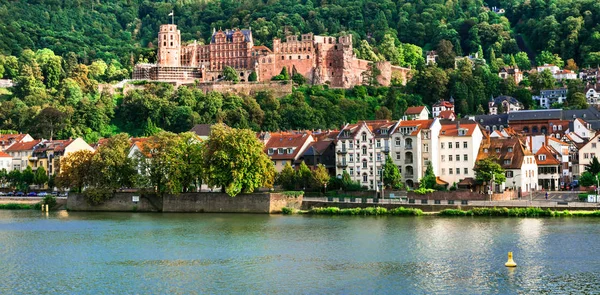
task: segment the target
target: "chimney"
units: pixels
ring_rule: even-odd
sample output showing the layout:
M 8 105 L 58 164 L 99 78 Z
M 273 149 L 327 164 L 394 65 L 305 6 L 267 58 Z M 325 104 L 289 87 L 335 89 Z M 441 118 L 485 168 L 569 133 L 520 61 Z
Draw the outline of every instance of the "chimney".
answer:
M 455 121 L 457 122 L 457 130 L 460 129 L 460 120 Z

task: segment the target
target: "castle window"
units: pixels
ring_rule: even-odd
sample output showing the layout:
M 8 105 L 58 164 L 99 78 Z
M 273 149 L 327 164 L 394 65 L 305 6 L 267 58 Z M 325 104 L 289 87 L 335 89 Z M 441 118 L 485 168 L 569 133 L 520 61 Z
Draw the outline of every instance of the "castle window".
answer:
M 330 68 L 332 65 L 331 61 L 329 64 Z
M 281 59 L 284 60 L 285 58 L 283 55 Z
M 336 51 L 338 48 L 336 44 L 335 49 Z
M 298 57 L 299 61 L 301 58 L 301 56 L 299 54 Z
M 163 42 L 163 46 L 166 46 L 166 42 Z
M 310 57 L 308 54 L 306 58 L 309 59 Z
M 173 35 L 170 35 L 170 39 L 173 40 Z
M 173 46 L 173 42 L 170 42 L 170 46 L 172 47 Z
M 289 57 L 289 60 L 293 59 L 292 58 L 291 54 Z
M 166 40 L 166 35 L 163 35 L 163 40 Z

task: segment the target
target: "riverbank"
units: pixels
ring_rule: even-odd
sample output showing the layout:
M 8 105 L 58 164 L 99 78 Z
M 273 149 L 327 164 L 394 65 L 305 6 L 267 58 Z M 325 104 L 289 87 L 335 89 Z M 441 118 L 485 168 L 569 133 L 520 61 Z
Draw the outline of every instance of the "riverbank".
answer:
M 285 207 L 281 210 L 284 215 L 298 214 L 317 215 L 336 215 L 359 216 L 383 216 L 387 215 L 396 216 L 421 216 L 426 215 L 430 216 L 451 217 L 474 217 L 478 216 L 497 217 L 600 217 L 600 211 L 596 210 L 578 210 L 574 211 L 545 209 L 532 207 L 528 208 L 474 208 L 469 210 L 453 209 L 445 209 L 438 212 L 424 212 L 417 208 L 408 208 L 400 207 L 389 210 L 383 207 L 350 208 L 328 207 L 317 207 L 306 210 L 297 210 Z

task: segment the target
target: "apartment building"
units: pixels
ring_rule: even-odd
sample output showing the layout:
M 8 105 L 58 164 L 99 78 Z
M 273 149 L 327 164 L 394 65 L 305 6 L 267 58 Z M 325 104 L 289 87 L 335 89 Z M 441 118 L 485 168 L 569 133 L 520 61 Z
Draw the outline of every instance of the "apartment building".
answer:
M 451 185 L 456 182 L 457 183 L 466 178 L 475 178 L 474 168 L 481 142 L 483 138 L 483 134 L 478 124 L 472 120 L 458 120 L 456 121 L 442 120 L 439 136 L 439 145 L 436 146 L 439 154 L 437 161 L 439 164 L 439 168 L 434 170 L 437 176 Z

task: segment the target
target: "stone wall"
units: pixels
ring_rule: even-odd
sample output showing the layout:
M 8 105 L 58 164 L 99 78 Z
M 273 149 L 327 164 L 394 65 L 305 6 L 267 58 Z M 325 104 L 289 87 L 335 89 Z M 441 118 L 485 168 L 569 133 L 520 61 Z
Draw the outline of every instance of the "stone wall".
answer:
M 263 83 L 259 82 L 237 83 L 237 84 L 225 82 L 218 83 L 201 83 L 196 86 L 202 90 L 206 93 L 212 91 L 223 93 L 234 93 L 248 95 L 253 95 L 261 91 L 272 91 L 275 97 L 281 97 L 292 93 L 292 83 L 290 82 L 285 83 L 281 82 L 271 82 Z
M 162 197 L 151 194 L 133 193 L 118 193 L 109 200 L 101 204 L 92 206 L 85 199 L 82 195 L 78 194 L 69 195 L 67 202 L 67 209 L 74 211 L 113 211 L 164 212 L 185 212 L 222 213 L 280 213 L 283 207 L 289 207 L 300 209 L 302 202 L 302 196 L 297 197 L 284 195 L 279 193 L 262 193 L 244 194 L 234 197 L 230 197 L 223 193 L 207 193 L 184 193 L 177 195 L 166 195 Z M 133 203 L 133 196 L 139 196 L 139 202 Z

